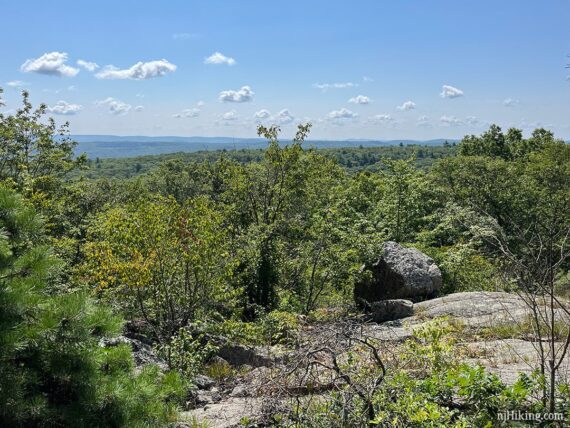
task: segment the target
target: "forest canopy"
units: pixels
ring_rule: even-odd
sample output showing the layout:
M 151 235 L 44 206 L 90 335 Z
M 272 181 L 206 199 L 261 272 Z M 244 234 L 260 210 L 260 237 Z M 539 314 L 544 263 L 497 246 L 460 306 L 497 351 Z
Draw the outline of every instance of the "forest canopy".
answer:
M 52 119 L 45 120 L 46 105 L 34 109 L 24 91 L 22 107 L 14 114 L 0 117 L 0 426 L 161 426 L 176 420 L 176 410 L 184 407 L 196 376 L 207 368 L 221 345 L 213 338 L 222 337 L 242 345 L 284 345 L 300 323 L 319 323 L 355 317 L 354 284 L 367 274 L 360 267 L 377 259 L 384 242 L 393 241 L 422 250 L 436 261 L 444 277 L 441 295 L 466 291 L 508 291 L 555 300 L 562 306 L 570 293 L 568 249 L 570 210 L 570 146 L 547 130 L 537 129 L 528 137 L 514 127 L 505 131 L 494 125 L 480 135 L 467 135 L 456 145 L 314 150 L 303 147 L 312 125 L 300 125 L 292 142 L 283 143 L 278 126 L 259 126 L 257 134 L 267 140 L 266 149 L 100 160 L 75 155 L 67 124 L 59 128 Z M 346 389 L 354 391 L 345 422 L 355 426 L 400 421 L 396 426 L 490 426 L 498 411 L 523 406 L 533 409 L 568 412 L 570 400 L 568 384 L 553 382 L 557 372 L 545 364 L 535 383 L 520 384 L 513 391 L 477 369 L 441 363 L 449 356 L 437 325 L 410 352 L 425 356 L 427 371 L 417 378 L 398 370 L 379 382 L 371 399 L 344 377 Z M 130 345 L 104 345 L 124 336 L 142 341 L 166 363 L 165 369 L 152 364 L 136 370 Z M 295 420 L 295 412 L 284 412 L 283 426 L 334 426 L 321 410 Z M 411 424 L 420 411 L 410 402 L 389 392 L 401 386 L 428 407 L 423 424 Z M 461 409 L 450 408 L 450 387 L 474 389 Z M 340 395 L 326 403 L 338 405 Z M 357 376 L 367 377 L 368 365 Z M 340 375 L 344 367 L 330 366 Z

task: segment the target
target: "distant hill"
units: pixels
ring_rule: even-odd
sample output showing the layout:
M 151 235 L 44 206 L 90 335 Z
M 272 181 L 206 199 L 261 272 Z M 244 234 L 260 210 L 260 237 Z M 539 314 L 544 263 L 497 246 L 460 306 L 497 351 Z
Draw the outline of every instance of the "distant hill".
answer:
M 206 137 L 183 137 L 169 136 L 159 137 L 137 136 L 89 135 L 72 135 L 72 139 L 78 142 L 76 153 L 87 153 L 89 158 L 116 158 L 163 154 L 169 153 L 226 150 L 255 149 L 266 147 L 266 141 L 258 138 Z M 376 147 L 393 146 L 401 144 L 406 145 L 440 146 L 446 141 L 453 143 L 459 140 L 434 139 L 425 141 L 415 140 L 389 140 L 385 141 L 375 140 L 307 140 L 304 146 L 317 148 L 366 147 Z

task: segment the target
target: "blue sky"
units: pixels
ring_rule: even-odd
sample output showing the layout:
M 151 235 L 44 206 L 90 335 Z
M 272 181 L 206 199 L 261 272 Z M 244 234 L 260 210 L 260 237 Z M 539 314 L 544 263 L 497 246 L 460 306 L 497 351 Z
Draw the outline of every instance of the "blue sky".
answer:
M 296 123 L 310 120 L 313 124 L 312 138 L 342 139 L 349 138 L 398 139 L 456 138 L 483 130 L 491 123 L 522 128 L 527 134 L 535 125 L 550 128 L 560 137 L 570 138 L 570 70 L 564 67 L 570 60 L 570 1 L 377 1 L 188 1 L 19 1 L 3 1 L 0 37 L 3 43 L 0 59 L 0 85 L 5 89 L 3 113 L 18 107 L 20 89 L 29 89 L 33 102 L 46 102 L 57 121 L 69 120 L 73 134 L 161 135 L 253 137 L 256 123 L 280 123 L 285 135 L 292 135 Z

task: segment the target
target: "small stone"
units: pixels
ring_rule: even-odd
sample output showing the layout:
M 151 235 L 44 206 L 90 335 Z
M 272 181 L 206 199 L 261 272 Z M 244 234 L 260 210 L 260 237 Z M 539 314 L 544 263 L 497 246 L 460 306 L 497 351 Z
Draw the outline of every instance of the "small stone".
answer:
M 215 385 L 215 381 L 211 378 L 205 375 L 198 374 L 200 375 L 195 376 L 193 380 L 193 384 L 199 389 L 204 390 L 210 389 L 211 387 Z
M 230 395 L 232 397 L 246 397 L 250 395 L 245 385 L 236 385 L 238 386 L 234 387 Z

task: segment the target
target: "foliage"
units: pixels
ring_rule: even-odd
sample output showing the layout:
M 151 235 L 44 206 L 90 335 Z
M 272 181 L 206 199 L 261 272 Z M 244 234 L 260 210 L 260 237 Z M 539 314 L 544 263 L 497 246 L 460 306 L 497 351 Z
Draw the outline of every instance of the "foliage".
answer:
M 0 180 L 4 182 L 27 195 L 31 196 L 39 203 L 43 203 L 50 193 L 56 192 L 64 177 L 71 171 L 82 165 L 86 160 L 85 156 L 74 157 L 74 149 L 76 144 L 68 136 L 68 123 L 58 128 L 52 118 L 48 118 L 45 124 L 42 120 L 46 113 L 47 107 L 44 103 L 34 110 L 29 100 L 29 95 L 27 91 L 22 91 L 22 98 L 23 106 L 13 115 L 4 116 L 0 114 Z
M 199 371 L 204 363 L 215 354 L 217 348 L 202 337 L 195 337 L 185 328 L 181 328 L 178 332 L 170 338 L 168 343 L 157 345 L 157 352 L 166 360 L 171 369 L 175 369 L 189 379 L 195 376 Z
M 522 374 L 512 386 L 507 386 L 495 375 L 488 372 L 481 366 L 472 366 L 460 363 L 451 344 L 458 328 L 443 317 L 427 323 L 415 331 L 418 337 L 407 341 L 404 350 L 398 354 L 401 365 L 388 370 L 384 381 L 374 395 L 375 418 L 370 422 L 360 410 L 357 396 L 345 394 L 343 390 L 331 394 L 329 398 L 314 401 L 299 414 L 293 413 L 298 425 L 310 427 L 351 426 L 359 427 L 376 426 L 400 428 L 415 427 L 452 427 L 457 428 L 507 426 L 510 422 L 501 422 L 497 417 L 498 413 L 511 410 L 535 412 L 545 411 L 543 406 L 533 398 L 540 389 L 540 377 Z M 362 375 L 372 376 L 362 367 Z M 560 410 L 565 410 L 562 404 Z
M 42 244 L 42 220 L 21 197 L 4 187 L 0 188 L 0 425 L 7 426 L 161 426 L 175 416 L 174 398 L 180 395 L 182 385 L 174 374 L 160 374 L 155 367 L 147 367 L 138 377 L 133 374 L 133 362 L 129 349 L 121 346 L 105 348 L 98 345 L 99 339 L 117 334 L 122 321 L 111 314 L 108 308 L 97 304 L 82 292 L 53 295 L 46 294 L 45 290 L 51 271 L 59 263 L 51 254 L 50 248 Z
M 195 165 L 215 163 L 218 159 L 224 159 L 243 165 L 262 161 L 264 154 L 264 148 L 257 149 L 215 150 L 181 153 L 172 153 L 132 157 L 110 158 L 102 158 L 96 157 L 88 159 L 86 168 L 71 174 L 75 177 L 84 177 L 90 179 L 128 179 L 148 174 L 155 175 L 157 179 L 167 179 L 169 174 L 160 176 L 159 171 L 165 172 L 185 168 L 191 169 Z M 373 147 L 364 147 L 314 148 L 315 151 L 352 173 L 363 171 L 376 172 L 381 171 L 384 167 L 381 161 L 386 158 L 395 160 L 400 159 L 408 159 L 411 155 L 415 154 L 414 164 L 418 169 L 427 170 L 438 160 L 455 155 L 456 147 L 451 145 L 424 145 L 408 144 L 403 146 L 396 145 Z M 315 145 L 309 140 L 309 148 Z M 188 184 L 180 183 L 184 188 Z
M 156 341 L 165 342 L 180 329 L 200 316 L 215 310 L 230 311 L 235 290 L 230 289 L 227 281 L 232 271 L 232 263 L 227 248 L 227 241 L 221 215 L 207 198 L 200 197 L 181 205 L 171 198 L 156 197 L 149 200 L 141 199 L 122 207 L 112 208 L 100 215 L 91 230 L 91 241 L 85 247 L 86 263 L 83 269 L 90 284 L 94 286 L 102 296 L 113 301 L 132 316 L 144 319 L 154 333 Z

